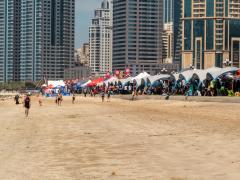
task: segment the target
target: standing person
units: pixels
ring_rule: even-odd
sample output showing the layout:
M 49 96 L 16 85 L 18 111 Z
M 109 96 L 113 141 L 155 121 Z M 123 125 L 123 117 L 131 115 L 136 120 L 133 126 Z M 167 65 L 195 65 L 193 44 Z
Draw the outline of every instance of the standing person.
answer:
M 37 97 L 38 97 L 39 106 L 42 106 L 42 99 L 40 95 L 39 93 Z
M 63 94 L 59 93 L 58 92 L 57 101 L 58 106 L 61 106 L 62 100 L 62 95 Z
M 93 97 L 93 89 L 91 89 L 90 92 L 90 96 Z
M 110 102 L 111 90 L 111 88 L 108 88 L 107 95 L 107 101 Z
M 58 94 L 55 99 L 55 102 L 57 106 L 58 104 Z
M 102 100 L 103 103 L 104 101 L 105 97 L 105 93 L 104 90 L 102 90 L 101 94 Z
M 31 106 L 30 101 L 30 97 L 31 96 L 27 95 L 26 96 L 23 103 L 24 105 L 25 111 L 25 115 L 27 118 L 29 114 L 30 104 Z
M 85 99 L 87 95 L 87 90 L 88 89 L 84 88 L 83 92 L 84 94 Z
M 137 91 L 135 87 L 134 86 L 132 93 L 132 102 L 137 94 Z
M 134 99 L 136 95 L 137 97 L 137 88 L 135 83 L 133 84 L 132 93 L 132 102 Z
M 72 100 L 72 104 L 76 103 L 75 102 L 75 94 L 73 92 Z
M 19 103 L 19 98 L 20 98 L 18 94 L 14 97 L 14 99 L 17 106 Z
M 94 97 L 95 97 L 97 93 L 97 89 L 95 87 L 94 89 Z

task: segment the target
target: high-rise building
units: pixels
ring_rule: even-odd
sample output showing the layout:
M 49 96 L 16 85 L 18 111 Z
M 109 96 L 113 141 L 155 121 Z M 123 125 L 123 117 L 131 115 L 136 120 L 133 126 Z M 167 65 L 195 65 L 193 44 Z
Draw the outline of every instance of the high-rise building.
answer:
M 182 24 L 183 28 L 182 35 L 183 39 L 182 44 L 182 67 L 187 69 L 190 65 L 194 65 L 198 69 L 204 69 L 209 68 L 213 66 L 222 67 L 226 61 L 232 62 L 231 65 L 233 66 L 240 67 L 240 0 L 183 0 L 183 9 Z
M 162 63 L 162 47 L 163 11 L 163 0 L 128 0 L 124 1 L 120 0 L 114 0 L 113 3 L 113 70 L 124 70 L 127 66 L 134 73 L 132 74 L 138 73 L 143 70 L 150 72 L 151 71 L 150 67 L 157 65 Z
M 1 51 L 0 62 L 0 82 L 17 81 L 36 81 L 44 78 L 51 79 L 64 79 L 64 69 L 72 66 L 74 62 L 74 18 L 75 10 L 74 0 L 41 0 L 37 1 L 33 0 L 4 0 L 0 2 L 0 47 Z
M 20 13 L 19 11 L 21 4 L 20 0 L 3 0 L 1 1 L 0 2 L 0 82 L 5 82 L 15 80 L 19 80 L 19 76 L 20 52 L 20 33 L 19 29 L 20 27 Z
M 89 66 L 90 62 L 89 51 L 89 43 L 84 43 L 81 48 L 76 49 L 75 52 L 75 63 L 78 64 L 85 66 Z
M 164 23 L 166 23 L 173 22 L 174 8 L 174 0 L 164 0 L 163 3 L 163 19 Z
M 92 19 L 92 23 L 90 27 L 89 28 L 89 41 L 90 61 L 90 66 L 92 70 L 93 73 L 101 74 L 106 72 L 108 71 L 112 71 L 112 14 L 111 1 L 107 0 L 103 0 L 101 6 L 101 8 L 95 10 L 94 13 L 94 18 Z
M 164 0 L 163 17 L 164 24 L 163 27 L 163 62 L 166 63 L 180 63 L 180 59 L 181 33 L 181 25 L 180 21 L 181 17 L 181 9 L 182 5 L 181 0 Z

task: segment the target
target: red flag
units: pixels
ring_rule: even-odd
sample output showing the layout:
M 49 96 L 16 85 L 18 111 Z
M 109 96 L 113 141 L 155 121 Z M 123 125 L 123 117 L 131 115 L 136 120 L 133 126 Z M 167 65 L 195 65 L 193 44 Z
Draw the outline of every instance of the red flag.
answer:
M 129 76 L 130 74 L 130 68 L 126 68 L 125 71 L 125 76 Z
M 109 70 L 107 73 L 106 71 L 105 78 L 110 78 L 110 75 L 111 77 Z
M 115 71 L 115 76 L 118 77 L 120 76 L 120 71 L 118 70 Z

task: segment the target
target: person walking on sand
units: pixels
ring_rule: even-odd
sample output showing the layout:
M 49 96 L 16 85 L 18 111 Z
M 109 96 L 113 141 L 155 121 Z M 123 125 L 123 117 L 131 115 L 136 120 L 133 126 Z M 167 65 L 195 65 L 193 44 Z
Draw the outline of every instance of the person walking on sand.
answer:
M 87 90 L 88 89 L 84 88 L 83 92 L 84 94 L 85 99 L 87 96 Z
M 102 102 L 104 102 L 105 97 L 105 93 L 103 89 L 101 93 Z
M 57 106 L 58 104 L 58 94 L 55 99 L 55 102 Z
M 27 95 L 26 96 L 23 103 L 24 105 L 25 111 L 25 115 L 27 118 L 29 114 L 30 104 L 31 106 L 30 100 L 31 102 L 30 97 L 31 96 Z
M 62 95 L 61 93 L 58 93 L 57 98 L 57 102 L 58 106 L 61 106 L 62 100 L 63 100 Z
M 19 98 L 20 98 L 18 94 L 14 97 L 14 100 L 17 106 L 19 103 Z
M 76 99 L 74 92 L 72 95 L 72 104 L 76 103 L 75 102 L 75 97 Z
M 137 97 L 137 90 L 136 85 L 133 85 L 133 86 L 132 90 L 133 88 L 132 94 L 132 102 L 135 98 L 136 95 Z
M 108 88 L 107 95 L 107 102 L 110 102 L 111 90 L 112 89 Z
M 137 92 L 135 91 L 137 90 L 133 90 L 132 93 L 132 102 L 134 100 Z
M 38 98 L 39 106 L 42 106 L 42 99 L 40 94 L 37 95 Z

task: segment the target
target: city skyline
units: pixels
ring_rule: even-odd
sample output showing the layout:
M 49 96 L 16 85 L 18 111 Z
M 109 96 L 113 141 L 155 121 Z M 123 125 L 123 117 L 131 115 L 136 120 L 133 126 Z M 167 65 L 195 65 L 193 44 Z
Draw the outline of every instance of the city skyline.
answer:
M 94 9 L 98 8 L 101 3 L 101 0 L 88 0 L 90 1 L 82 0 L 75 0 L 76 5 L 75 10 L 76 21 L 75 22 L 76 26 L 75 27 L 75 48 L 79 48 L 83 45 L 82 44 L 89 41 L 89 28 L 88 28 L 91 24 L 91 17 L 92 19 L 94 15 L 93 14 Z
M 71 68 L 74 64 L 74 37 L 75 1 L 73 0 L 66 1 L 56 0 L 48 0 L 40 1 L 28 0 L 24 1 L 18 0 L 5 0 L 0 3 L 0 19 L 2 20 L 0 24 L 0 47 L 1 51 L 0 58 L 0 82 L 19 81 L 36 81 L 44 79 L 53 79 L 55 80 L 64 78 L 64 72 L 65 68 Z

